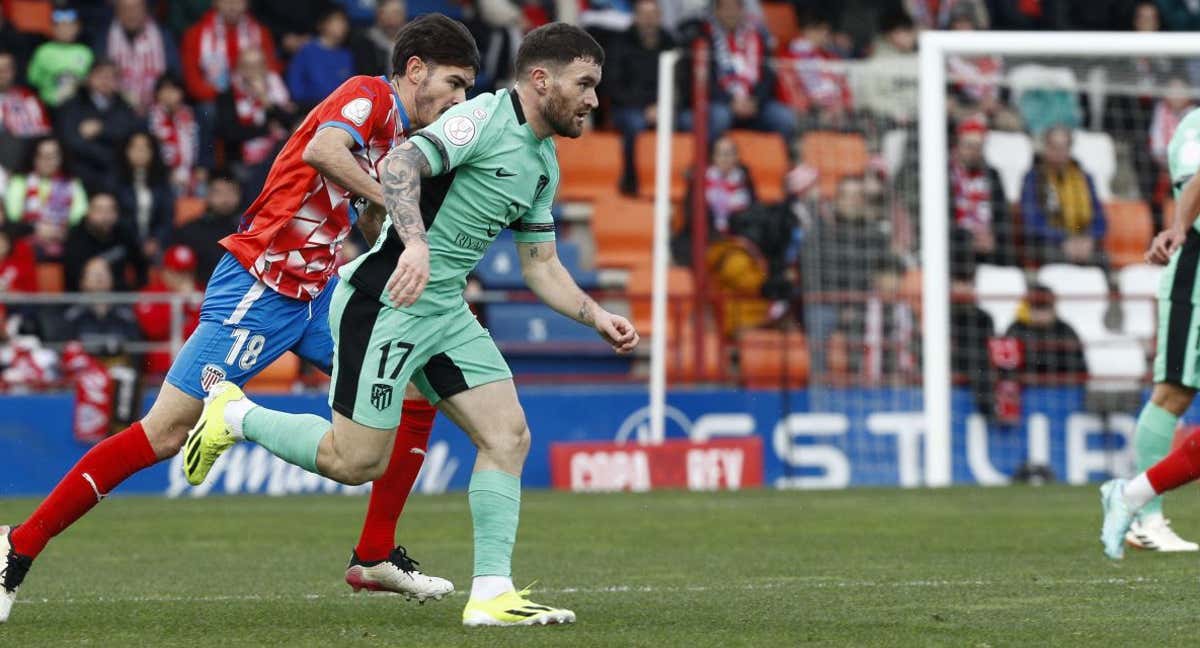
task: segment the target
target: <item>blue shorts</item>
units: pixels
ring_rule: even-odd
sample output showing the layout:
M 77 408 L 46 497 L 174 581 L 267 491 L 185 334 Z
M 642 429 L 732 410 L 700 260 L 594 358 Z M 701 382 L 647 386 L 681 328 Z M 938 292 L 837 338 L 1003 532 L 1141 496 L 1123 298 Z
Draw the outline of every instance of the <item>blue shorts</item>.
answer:
M 202 399 L 212 385 L 221 380 L 227 380 L 241 386 L 289 350 L 329 374 L 333 354 L 333 344 L 328 317 L 329 305 L 337 277 L 333 277 L 316 299 L 306 302 L 281 295 L 269 288 L 250 273 L 232 255 L 226 254 L 218 264 L 208 284 L 200 312 L 200 323 L 181 349 L 166 377 L 167 382 L 197 399 Z

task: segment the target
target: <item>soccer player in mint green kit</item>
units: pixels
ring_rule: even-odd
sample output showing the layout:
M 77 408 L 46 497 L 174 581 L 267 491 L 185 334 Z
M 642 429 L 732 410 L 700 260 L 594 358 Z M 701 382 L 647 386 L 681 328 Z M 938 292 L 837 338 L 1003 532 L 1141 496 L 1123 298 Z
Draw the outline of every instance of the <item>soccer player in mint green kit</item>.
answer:
M 207 398 L 205 412 L 185 448 L 184 468 L 191 483 L 201 482 L 218 456 L 241 438 L 252 440 L 289 462 L 347 484 L 365 483 L 382 474 L 390 454 L 404 388 L 410 378 L 426 397 L 469 435 L 479 451 L 468 493 L 474 529 L 474 581 L 462 622 L 468 626 L 509 626 L 575 622 L 573 611 L 532 603 L 512 586 L 511 561 L 520 509 L 520 477 L 531 439 L 508 368 L 487 331 L 474 318 L 462 297 L 466 279 L 504 226 L 514 230 L 524 278 L 531 290 L 553 309 L 595 329 L 619 353 L 630 353 L 640 340 L 631 322 L 602 308 L 579 289 L 557 258 L 550 209 L 560 181 L 553 136 L 580 137 L 588 114 L 595 108 L 604 52 L 588 34 L 577 27 L 555 22 L 526 34 L 517 54 L 515 88 L 484 95 L 454 107 L 389 154 L 380 175 L 391 226 L 368 253 L 342 268 L 329 313 L 336 349 L 330 395 L 333 419 L 271 411 L 253 404 L 232 384 L 218 383 Z
M 1147 262 L 1166 265 L 1159 286 L 1157 345 L 1152 396 L 1138 418 L 1134 443 L 1138 470 L 1144 472 L 1141 477 L 1130 481 L 1131 518 L 1123 520 L 1126 480 L 1112 480 L 1104 485 L 1105 530 L 1101 532 L 1106 552 L 1113 559 L 1123 555 L 1122 539 L 1131 546 L 1160 551 L 1198 551 L 1199 545 L 1179 538 L 1162 515 L 1162 494 L 1167 488 L 1151 488 L 1145 474 L 1166 458 L 1171 451 L 1178 420 L 1190 406 L 1200 385 L 1200 329 L 1200 232 L 1194 225 L 1200 209 L 1200 188 L 1197 173 L 1200 169 L 1200 108 L 1186 114 L 1171 138 L 1168 149 L 1168 165 L 1176 201 L 1175 223 L 1157 236 L 1146 256 Z M 1174 477 L 1159 481 L 1174 482 Z

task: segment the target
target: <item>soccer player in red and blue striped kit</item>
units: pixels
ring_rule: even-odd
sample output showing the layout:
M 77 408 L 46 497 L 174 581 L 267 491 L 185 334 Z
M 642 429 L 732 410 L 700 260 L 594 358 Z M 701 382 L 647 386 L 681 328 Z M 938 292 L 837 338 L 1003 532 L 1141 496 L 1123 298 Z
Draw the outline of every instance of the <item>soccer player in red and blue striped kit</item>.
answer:
M 276 158 L 260 195 L 246 211 L 239 231 L 220 241 L 227 251 L 207 286 L 199 325 L 176 359 L 154 404 L 143 419 L 90 449 L 23 524 L 0 528 L 0 623 L 6 620 L 29 567 L 48 542 L 84 515 L 130 475 L 176 455 L 201 412 L 207 389 L 222 379 L 241 385 L 288 350 L 329 372 L 333 349 L 327 314 L 339 248 L 356 223 L 373 244 L 381 229 L 383 196 L 376 167 L 393 147 L 464 99 L 479 69 L 480 55 L 471 34 L 461 24 L 438 14 L 413 20 L 400 31 L 393 50 L 393 78 L 354 76 L 312 110 Z M 396 524 L 423 461 L 436 410 L 410 384 L 395 444 L 386 471 L 373 484 L 364 526 L 346 571 L 346 581 L 356 589 L 393 591 L 418 600 L 438 599 L 454 591 L 450 581 L 421 573 L 402 545 L 394 545 Z

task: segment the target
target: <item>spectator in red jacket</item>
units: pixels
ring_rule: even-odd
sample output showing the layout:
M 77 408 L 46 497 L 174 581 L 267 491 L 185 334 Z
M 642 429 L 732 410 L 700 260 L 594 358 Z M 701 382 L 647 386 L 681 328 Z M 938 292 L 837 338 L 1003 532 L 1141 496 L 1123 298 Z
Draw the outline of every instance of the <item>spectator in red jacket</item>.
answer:
M 29 241 L 16 237 L 9 228 L 0 227 L 0 293 L 23 292 L 37 292 L 35 257 L 33 247 Z
M 195 275 L 197 261 L 195 253 L 188 246 L 176 245 L 167 249 L 164 255 L 160 277 L 153 279 L 140 294 L 147 295 L 177 294 L 182 295 L 200 295 L 200 290 Z M 165 301 L 147 300 L 138 303 L 134 310 L 143 336 L 147 341 L 162 342 L 170 340 L 172 321 L 172 306 Z M 182 314 L 182 339 L 186 339 L 195 329 L 199 322 L 199 300 L 185 302 Z M 147 354 L 144 369 L 153 374 L 165 374 L 171 365 L 171 355 L 165 351 Z
M 8 169 L 16 169 L 27 156 L 27 148 L 36 138 L 51 134 L 51 125 L 46 110 L 37 95 L 27 88 L 17 84 L 18 74 L 17 61 L 12 53 L 0 51 L 0 165 Z
M 250 50 L 261 51 L 271 69 L 277 72 L 281 70 L 276 58 L 274 40 L 269 31 L 248 13 L 248 0 L 214 0 L 212 9 L 184 34 L 182 53 L 185 84 L 190 95 L 198 101 L 211 102 L 221 93 L 228 90 L 232 74 L 242 52 Z

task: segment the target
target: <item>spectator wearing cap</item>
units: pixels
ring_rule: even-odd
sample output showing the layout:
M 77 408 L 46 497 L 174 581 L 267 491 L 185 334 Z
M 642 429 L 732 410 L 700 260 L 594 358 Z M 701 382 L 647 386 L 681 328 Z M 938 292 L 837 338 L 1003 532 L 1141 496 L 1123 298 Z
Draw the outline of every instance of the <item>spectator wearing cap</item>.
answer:
M 18 69 L 16 59 L 11 52 L 0 51 L 0 166 L 10 169 L 16 168 L 26 157 L 28 147 L 36 138 L 51 134 L 51 126 L 48 114 L 36 94 L 27 88 L 17 83 Z
M 176 229 L 171 237 L 171 245 L 185 245 L 193 250 L 197 259 L 196 280 L 205 285 L 226 250 L 218 244 L 220 240 L 238 229 L 241 216 L 240 210 L 242 203 L 239 184 L 229 175 L 217 175 L 210 180 L 207 198 L 207 209 L 204 215 Z
M 175 198 L 156 145 L 150 134 L 144 131 L 137 131 L 121 145 L 122 154 L 118 171 L 112 184 L 118 187 L 116 196 L 122 219 L 140 242 L 145 256 L 150 259 L 157 258 L 164 247 L 173 223 Z
M 198 122 L 192 108 L 185 103 L 182 83 L 175 77 L 166 74 L 157 81 L 155 91 L 155 100 L 148 113 L 148 126 L 157 143 L 159 154 L 168 171 L 171 183 L 178 196 L 192 196 L 207 179 L 207 171 L 200 163 L 200 134 Z
M 166 249 L 163 255 L 161 271 L 139 294 L 149 297 L 138 302 L 134 309 L 142 336 L 146 341 L 165 342 L 170 340 L 173 326 L 172 306 L 169 302 L 156 299 L 165 295 L 179 295 L 189 298 L 183 301 L 181 316 L 181 340 L 190 336 L 199 323 L 199 297 L 202 293 L 195 276 L 197 260 L 193 251 L 185 245 L 176 245 Z M 144 367 L 147 372 L 153 374 L 164 374 L 170 369 L 171 357 L 168 352 L 155 352 L 147 354 Z
M 93 63 L 93 53 L 89 47 L 78 42 L 81 30 L 81 25 L 77 11 L 73 9 L 57 9 L 52 14 L 53 27 L 51 40 L 39 46 L 30 61 L 27 76 L 31 85 L 37 89 L 44 103 L 53 109 L 62 105 L 74 96 Z
M 335 8 L 323 13 L 317 25 L 317 38 L 311 40 L 298 51 L 290 63 L 287 74 L 287 83 L 292 99 L 296 101 L 301 111 L 307 111 L 333 92 L 337 87 L 354 73 L 353 55 L 346 45 L 350 25 L 344 11 Z
M 141 122 L 132 108 L 118 92 L 118 71 L 115 64 L 106 60 L 99 60 L 88 73 L 86 87 L 69 102 L 62 106 L 58 120 L 59 134 L 73 162 L 73 169 L 89 192 L 113 191 L 112 174 L 117 167 L 122 144 L 136 130 L 142 127 Z
M 616 37 L 605 63 L 602 90 L 612 101 L 614 123 L 622 135 L 623 165 L 619 183 L 619 190 L 626 195 L 636 195 L 639 190 L 635 155 L 637 134 L 656 126 L 658 111 L 657 100 L 658 66 L 647 61 L 657 61 L 659 53 L 675 48 L 673 38 L 661 27 L 661 13 L 657 0 L 638 0 L 633 6 L 633 25 Z
M 174 39 L 168 31 L 160 27 L 148 12 L 146 0 L 114 0 L 113 5 L 115 16 L 106 30 L 102 30 L 93 48 L 97 58 L 112 60 L 118 68 L 120 93 L 137 112 L 144 115 L 153 101 L 155 84 L 158 78 L 166 73 L 179 74 L 181 65 L 178 51 Z
M 86 193 L 81 182 L 67 172 L 64 162 L 64 152 L 58 141 L 52 137 L 43 137 L 32 144 L 21 174 L 10 177 L 5 194 L 5 205 L 9 221 L 22 223 L 33 229 L 32 239 L 39 261 L 57 261 L 61 259 L 68 228 L 81 220 L 88 208 Z
M 273 37 L 270 32 L 248 12 L 248 0 L 213 0 L 213 8 L 186 32 L 183 40 L 182 51 L 185 85 L 192 98 L 201 102 L 213 102 L 220 93 L 228 91 L 236 67 L 244 52 L 253 51 L 260 52 L 267 67 L 275 71 L 280 69 L 276 57 Z
M 962 121 L 956 130 L 953 154 L 950 161 L 949 180 L 950 204 L 955 228 L 966 232 L 975 262 L 1015 265 L 1015 247 L 1012 237 L 1012 222 L 999 173 L 985 161 L 983 151 L 987 130 L 986 124 L 980 117 Z
M 110 265 L 111 274 L 110 289 L 121 291 L 129 289 L 127 275 L 133 274 L 138 286 L 143 285 L 147 277 L 148 265 L 141 246 L 130 229 L 119 222 L 117 202 L 113 195 L 106 193 L 98 193 L 91 196 L 88 212 L 83 221 L 71 229 L 66 242 L 64 260 L 65 287 L 70 292 L 78 291 L 82 286 L 85 261 L 92 259 L 102 259 Z
M 63 329 L 60 333 L 68 340 L 79 340 L 89 354 L 110 357 L 125 355 L 128 343 L 140 340 L 141 336 L 134 313 L 129 306 L 122 304 L 111 304 L 104 301 L 94 301 L 75 305 L 63 313 Z M 79 288 L 86 294 L 108 293 L 114 290 L 114 277 L 109 262 L 100 257 L 94 257 L 83 263 Z
M 1072 133 L 1069 128 L 1058 126 L 1047 129 L 1043 135 L 1043 149 L 1024 179 L 1021 200 L 1021 212 L 1025 234 L 1025 246 L 1033 250 L 1036 260 L 1041 263 L 1063 262 L 1084 265 L 1106 266 L 1102 245 L 1106 229 L 1104 210 L 1097 196 L 1093 180 L 1071 156 Z
M 1027 291 L 1025 300 L 1018 308 L 1016 319 L 1006 332 L 1006 336 L 1019 340 L 1023 348 L 1024 364 L 1021 377 L 1023 385 L 1040 385 L 1055 384 L 1078 385 L 1084 382 L 1088 370 L 1080 339 L 1072 327 L 1056 315 L 1054 294 L 1046 287 L 1039 284 L 1032 284 Z

